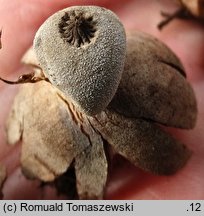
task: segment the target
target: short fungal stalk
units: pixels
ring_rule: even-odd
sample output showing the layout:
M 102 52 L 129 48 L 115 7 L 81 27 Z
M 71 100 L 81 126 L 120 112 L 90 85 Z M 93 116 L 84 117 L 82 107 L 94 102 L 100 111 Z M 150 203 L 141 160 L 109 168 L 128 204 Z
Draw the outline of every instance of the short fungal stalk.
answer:
M 30 73 L 21 75 L 16 81 L 11 81 L 4 79 L 0 77 L 0 80 L 8 84 L 18 84 L 31 83 L 35 83 L 43 80 L 45 81 L 49 81 L 46 77 L 42 76 L 37 77 L 35 73 L 36 72 L 32 72 Z

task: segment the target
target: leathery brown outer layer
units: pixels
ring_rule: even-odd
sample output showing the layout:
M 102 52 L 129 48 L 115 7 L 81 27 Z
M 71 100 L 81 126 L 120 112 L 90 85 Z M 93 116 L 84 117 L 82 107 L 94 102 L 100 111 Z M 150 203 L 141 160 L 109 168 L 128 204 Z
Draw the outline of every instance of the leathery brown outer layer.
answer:
M 24 84 L 16 97 L 7 122 L 7 135 L 9 144 L 13 144 L 22 139 L 21 165 L 26 177 L 39 179 L 44 182 L 51 182 L 63 175 L 70 169 L 75 168 L 76 186 L 79 199 L 102 199 L 108 175 L 108 164 L 105 150 L 108 143 L 118 153 L 127 158 L 130 162 L 144 170 L 159 175 L 166 175 L 173 174 L 185 165 L 191 155 L 191 151 L 181 143 L 159 128 L 155 123 L 160 123 L 165 125 L 183 128 L 193 128 L 196 120 L 197 108 L 195 97 L 191 87 L 185 78 L 185 73 L 181 64 L 174 54 L 163 44 L 151 36 L 138 32 L 127 33 L 127 53 L 125 67 L 119 87 L 114 98 L 107 108 L 96 116 L 90 117 L 77 111 L 74 105 L 56 88 L 48 82 L 43 81 L 33 84 Z M 38 64 L 35 59 L 27 61 L 29 54 L 23 58 L 26 63 Z M 29 52 L 33 54 L 31 49 Z

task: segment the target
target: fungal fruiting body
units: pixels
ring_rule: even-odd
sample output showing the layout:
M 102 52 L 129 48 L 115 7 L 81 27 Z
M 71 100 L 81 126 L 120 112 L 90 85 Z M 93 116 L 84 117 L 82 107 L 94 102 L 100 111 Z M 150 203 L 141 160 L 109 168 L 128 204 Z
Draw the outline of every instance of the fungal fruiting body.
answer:
M 183 167 L 189 159 L 191 152 L 188 148 L 161 129 L 156 123 L 183 128 L 194 128 L 197 112 L 197 106 L 193 90 L 186 80 L 184 70 L 178 58 L 162 43 L 150 35 L 139 32 L 127 33 L 127 52 L 124 70 L 117 92 L 107 108 L 95 116 L 89 116 L 82 112 L 78 112 L 68 98 L 58 89 L 48 82 L 42 81 L 35 84 L 27 84 L 23 85 L 15 100 L 7 122 L 7 134 L 8 142 L 12 144 L 22 139 L 21 167 L 28 178 L 37 178 L 44 182 L 53 182 L 61 177 L 68 175 L 67 170 L 74 170 L 78 199 L 100 199 L 104 197 L 104 190 L 107 180 L 108 173 L 107 146 L 130 161 L 131 163 L 145 171 L 159 175 L 171 175 Z M 38 64 L 31 49 L 24 59 L 27 64 Z M 64 193 L 69 182 L 61 182 Z
M 42 25 L 36 34 L 34 41 L 34 48 L 41 67 L 52 84 L 62 91 L 75 105 L 81 111 L 89 115 L 94 115 L 105 109 L 112 99 L 118 87 L 121 77 L 124 65 L 126 49 L 126 38 L 123 26 L 115 14 L 109 10 L 95 6 L 75 6 L 67 8 L 56 13 L 47 19 Z
M 178 4 L 179 2 L 179 7 L 175 12 L 171 14 L 162 12 L 161 14 L 165 17 L 158 25 L 158 27 L 160 30 L 174 19 L 176 18 L 187 19 L 185 18 L 190 19 L 188 18 L 194 19 L 202 23 L 203 23 L 204 19 L 204 0 L 177 0 Z
M 194 16 L 199 18 L 204 19 L 204 0 L 180 0 L 180 1 L 189 12 Z

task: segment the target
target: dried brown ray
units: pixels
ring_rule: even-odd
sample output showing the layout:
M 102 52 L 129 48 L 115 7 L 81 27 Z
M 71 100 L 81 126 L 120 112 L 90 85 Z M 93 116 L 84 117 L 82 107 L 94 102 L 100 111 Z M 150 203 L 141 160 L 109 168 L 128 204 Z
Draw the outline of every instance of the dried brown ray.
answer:
M 161 123 L 165 125 L 188 129 L 194 127 L 196 121 L 197 111 L 197 105 L 195 96 L 192 88 L 185 78 L 185 72 L 183 66 L 173 52 L 162 43 L 153 37 L 147 34 L 136 31 L 127 35 L 127 54 L 124 72 L 118 89 L 115 96 L 110 104 L 111 108 L 127 117 L 143 118 L 149 120 Z

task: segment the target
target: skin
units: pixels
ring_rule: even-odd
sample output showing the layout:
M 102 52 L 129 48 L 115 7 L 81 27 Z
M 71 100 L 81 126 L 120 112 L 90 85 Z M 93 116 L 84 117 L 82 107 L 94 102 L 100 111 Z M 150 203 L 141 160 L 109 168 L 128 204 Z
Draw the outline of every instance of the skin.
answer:
M 203 60 L 204 50 L 204 26 L 193 21 L 175 20 L 165 27 L 161 33 L 157 30 L 156 25 L 163 19 L 160 15 L 160 11 L 174 12 L 176 8 L 172 1 L 162 0 L 145 0 L 123 0 L 115 2 L 107 0 L 87 0 L 85 4 L 93 4 L 103 6 L 111 9 L 119 15 L 127 31 L 137 29 L 154 35 L 166 43 L 179 57 L 183 63 L 186 70 L 187 76 L 195 91 L 198 102 L 198 108 L 199 112 L 196 128 L 190 131 L 164 128 L 170 133 L 187 145 L 193 151 L 193 155 L 185 167 L 173 176 L 156 176 L 146 173 L 132 165 L 120 157 L 117 157 L 113 160 L 111 173 L 108 182 L 105 199 L 204 199 L 204 144 L 204 135 L 202 125 L 204 118 L 204 64 Z M 1 77 L 11 80 L 15 80 L 19 75 L 29 71 L 25 70 L 19 62 L 23 53 L 32 43 L 35 32 L 43 21 L 57 10 L 76 4 L 82 4 L 83 1 L 78 0 L 72 1 L 63 0 L 59 1 L 49 0 L 29 0 L 25 1 L 21 0 L 7 1 L 0 0 L 0 26 L 3 30 L 2 39 L 3 48 L 0 52 L 0 67 Z M 12 147 L 6 145 L 5 132 L 4 125 L 13 99 L 18 89 L 18 86 L 11 86 L 0 82 L 0 105 L 1 109 L 0 116 L 0 162 L 6 165 L 8 172 L 8 177 L 3 189 L 4 199 L 60 199 L 64 197 L 57 196 L 55 191 L 49 187 L 39 188 L 39 181 L 29 181 L 21 174 L 19 161 L 20 151 L 20 144 Z

